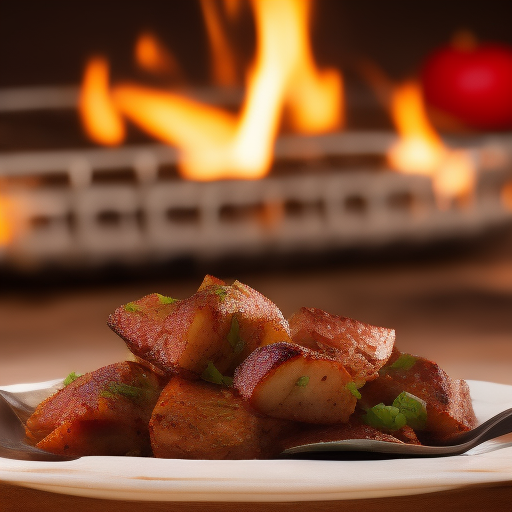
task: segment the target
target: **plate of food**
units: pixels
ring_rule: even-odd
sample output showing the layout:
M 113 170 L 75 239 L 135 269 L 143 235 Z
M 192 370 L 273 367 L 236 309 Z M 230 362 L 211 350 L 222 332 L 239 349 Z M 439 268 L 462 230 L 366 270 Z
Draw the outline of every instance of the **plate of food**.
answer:
M 73 373 L 55 381 L 8 386 L 0 389 L 0 481 L 55 492 L 99 498 L 169 501 L 265 502 L 335 500 L 391 496 L 438 491 L 471 484 L 507 481 L 512 478 L 512 445 L 505 437 L 491 440 L 458 456 L 426 458 L 397 458 L 397 454 L 351 451 L 354 440 L 395 447 L 424 447 L 451 445 L 490 417 L 512 407 L 512 386 L 476 381 L 453 380 L 436 363 L 416 355 L 404 353 L 395 346 L 395 331 L 311 308 L 302 308 L 286 320 L 275 303 L 239 281 L 230 284 L 207 275 L 196 293 L 184 300 L 153 293 L 117 308 L 109 317 L 107 325 L 125 341 L 133 357 L 81 375 Z M 301 446 L 337 446 L 322 452 L 300 453 Z

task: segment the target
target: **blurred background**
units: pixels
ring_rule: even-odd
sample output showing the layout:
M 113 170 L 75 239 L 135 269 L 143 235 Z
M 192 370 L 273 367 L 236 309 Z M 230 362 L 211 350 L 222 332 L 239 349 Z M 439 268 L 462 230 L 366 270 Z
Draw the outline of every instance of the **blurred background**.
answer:
M 120 305 L 155 291 L 181 299 L 193 293 L 206 273 L 245 282 L 273 300 L 287 317 L 303 305 L 397 329 L 397 347 L 435 360 L 454 377 L 512 383 L 512 9 L 508 2 L 406 1 L 211 0 L 120 2 L 46 0 L 0 3 L 0 385 L 59 378 L 73 371 L 84 372 L 128 357 L 123 342 L 106 327 L 107 315 Z

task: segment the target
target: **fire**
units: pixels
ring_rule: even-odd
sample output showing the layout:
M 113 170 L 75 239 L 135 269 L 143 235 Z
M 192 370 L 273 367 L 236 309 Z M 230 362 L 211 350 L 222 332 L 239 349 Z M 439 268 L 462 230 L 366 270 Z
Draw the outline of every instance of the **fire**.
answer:
M 14 228 L 13 223 L 11 217 L 12 210 L 12 206 L 11 201 L 4 197 L 0 196 L 0 248 L 9 245 L 12 241 L 14 237 Z
M 237 69 L 234 52 L 230 50 L 229 41 L 223 28 L 219 9 L 217 7 L 220 5 L 209 0 L 201 0 L 201 6 L 203 13 L 207 33 L 210 45 L 209 47 L 211 52 L 213 81 L 216 84 L 224 86 L 234 86 L 237 82 Z M 235 5 L 241 5 L 237 2 L 227 8 L 229 17 L 234 18 L 239 14 L 233 10 Z
M 442 204 L 454 198 L 468 196 L 474 188 L 475 176 L 474 165 L 468 154 L 463 151 L 457 151 L 451 150 L 444 145 L 440 137 L 429 122 L 424 105 L 420 87 L 416 83 L 408 82 L 394 89 L 391 99 L 391 113 L 398 132 L 401 137 L 397 144 L 392 147 L 388 153 L 389 164 L 395 169 L 401 172 L 431 176 L 437 199 Z
M 109 66 L 107 61 L 100 57 L 94 57 L 88 63 L 84 75 L 79 103 L 79 112 L 81 116 L 83 125 L 89 137 L 96 142 L 107 145 L 117 145 L 123 142 L 125 135 L 125 129 L 123 121 L 118 112 L 113 105 L 110 98 L 109 83 Z
M 164 46 L 155 35 L 149 32 L 143 32 L 138 38 L 135 47 L 135 59 L 138 65 L 143 69 L 156 74 L 169 74 L 180 75 L 179 65 L 174 57 Z
M 341 74 L 333 69 L 317 70 L 307 32 L 308 22 L 311 18 L 312 2 L 297 2 L 295 12 L 297 17 L 296 28 L 298 32 L 294 44 L 296 44 L 299 57 L 297 61 L 291 78 L 293 85 L 288 89 L 287 94 L 288 117 L 293 128 L 300 133 L 316 133 L 335 130 L 341 127 L 344 121 L 343 116 L 344 109 L 343 100 L 343 82 Z
M 318 70 L 314 63 L 308 33 L 308 20 L 311 4 L 306 0 L 253 0 L 251 4 L 254 14 L 257 41 L 255 60 L 248 74 L 245 97 L 239 112 L 235 115 L 221 108 L 206 105 L 169 91 L 160 91 L 129 84 L 108 85 L 108 68 L 104 62 L 96 60 L 89 63 L 83 84 L 81 111 L 88 130 L 92 134 L 93 125 L 105 124 L 110 128 L 107 135 L 94 132 L 93 139 L 105 144 L 118 144 L 124 135 L 124 128 L 120 116 L 124 116 L 157 138 L 180 149 L 180 171 L 185 178 L 196 180 L 239 179 L 257 179 L 267 175 L 272 162 L 273 148 L 285 107 L 291 125 L 298 131 L 312 133 L 333 130 L 342 125 L 342 79 L 339 73 L 332 70 Z M 222 33 L 219 15 L 210 1 L 203 1 L 203 8 L 214 57 L 217 82 L 226 85 L 235 82 L 234 57 L 224 58 L 228 64 L 223 67 L 218 64 L 228 48 L 227 40 Z M 232 1 L 224 3 L 227 15 L 231 20 L 237 16 L 237 3 Z M 86 110 L 86 99 L 100 107 L 105 120 L 100 120 L 100 114 Z

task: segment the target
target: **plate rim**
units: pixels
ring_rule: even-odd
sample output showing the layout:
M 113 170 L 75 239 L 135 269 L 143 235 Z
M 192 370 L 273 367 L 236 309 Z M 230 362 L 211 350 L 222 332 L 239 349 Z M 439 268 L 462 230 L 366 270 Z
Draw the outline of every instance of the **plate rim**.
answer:
M 189 502 L 266 502 L 323 501 L 388 497 L 427 493 L 452 489 L 474 484 L 491 484 L 512 480 L 512 446 L 503 445 L 502 449 L 477 455 L 463 455 L 438 459 L 402 459 L 363 461 L 250 460 L 246 461 L 216 461 L 113 457 L 83 457 L 74 461 L 58 462 L 24 461 L 0 458 L 0 482 L 51 492 L 86 497 L 142 501 Z M 467 380 L 477 416 L 482 421 L 500 407 L 512 407 L 512 385 L 472 380 Z M 53 386 L 63 379 L 0 387 L 4 390 L 19 392 Z M 137 464 L 127 464 L 127 460 L 134 460 Z

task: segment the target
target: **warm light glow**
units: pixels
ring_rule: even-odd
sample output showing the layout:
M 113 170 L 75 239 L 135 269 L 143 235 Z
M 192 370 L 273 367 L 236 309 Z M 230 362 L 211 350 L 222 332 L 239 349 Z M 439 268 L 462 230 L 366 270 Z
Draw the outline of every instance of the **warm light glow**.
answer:
M 297 18 L 295 40 L 299 57 L 296 63 L 291 79 L 292 84 L 288 87 L 286 100 L 288 109 L 287 114 L 292 128 L 301 133 L 315 133 L 335 130 L 341 128 L 344 123 L 343 82 L 341 74 L 333 69 L 318 70 L 315 64 L 308 31 L 308 23 L 311 18 L 312 2 L 303 1 L 295 3 L 295 11 Z
M 12 242 L 14 235 L 13 223 L 12 218 L 12 204 L 7 198 L 0 196 L 0 248 L 8 245 Z
M 239 17 L 242 9 L 243 4 L 243 0 L 223 0 L 223 4 L 226 15 L 230 20 L 234 20 Z
M 455 197 L 466 196 L 471 193 L 474 187 L 475 175 L 474 165 L 468 154 L 463 151 L 453 151 L 447 148 L 428 120 L 420 88 L 416 83 L 407 83 L 396 88 L 393 92 L 391 100 L 391 113 L 397 130 L 401 138 L 388 152 L 388 161 L 392 168 L 404 173 L 419 174 L 431 176 L 433 181 L 433 187 L 440 204 Z
M 312 133 L 332 130 L 340 126 L 342 114 L 342 80 L 340 75 L 332 70 L 318 71 L 315 66 L 308 35 L 308 20 L 311 8 L 310 0 L 253 0 L 250 4 L 254 13 L 256 36 L 255 60 L 248 73 L 245 97 L 238 113 L 233 114 L 224 109 L 200 103 L 181 94 L 156 90 L 136 85 L 118 84 L 109 89 L 107 64 L 102 59 L 94 59 L 89 63 L 85 75 L 81 106 L 83 118 L 91 137 L 104 144 L 117 144 L 125 134 L 119 115 L 123 115 L 159 140 L 177 147 L 180 151 L 180 171 L 184 178 L 196 180 L 237 179 L 256 179 L 264 177 L 270 169 L 273 155 L 273 145 L 279 129 L 284 107 L 293 127 L 298 131 Z M 232 21 L 239 13 L 240 3 L 232 0 L 219 4 L 205 0 L 202 4 L 208 34 L 210 38 L 216 82 L 223 85 L 232 85 L 236 79 L 234 57 L 222 28 L 223 21 Z M 158 69 L 161 64 L 162 51 L 154 38 L 147 35 L 137 43 L 137 61 L 147 68 Z M 98 109 L 94 112 L 89 110 L 90 105 Z
M 112 96 L 118 109 L 153 136 L 171 145 L 177 146 L 186 151 L 196 148 L 204 148 L 209 144 L 224 144 L 232 137 L 236 122 L 235 116 L 215 107 L 211 107 L 187 98 L 181 95 L 143 87 L 136 85 L 123 84 L 113 87 Z
M 441 163 L 445 155 L 446 150 L 440 138 L 433 128 L 428 120 L 419 86 L 413 83 L 407 83 L 396 88 L 391 98 L 391 110 L 394 122 L 401 139 L 389 152 L 388 158 L 392 167 L 402 172 L 431 175 Z
M 507 210 L 512 211 L 512 181 L 508 181 L 503 187 L 500 193 L 500 198 L 503 205 Z
M 215 84 L 226 86 L 234 86 L 237 82 L 237 77 L 235 55 L 229 43 L 222 25 L 220 12 L 218 8 L 220 4 L 207 0 L 201 0 L 201 5 L 205 22 L 206 29 L 209 41 L 209 46 L 211 54 L 212 68 L 212 77 Z M 231 4 L 228 8 L 232 17 L 234 6 Z
M 249 73 L 246 95 L 239 113 L 235 116 L 220 108 L 205 105 L 176 94 L 158 91 L 133 85 L 118 85 L 112 88 L 112 96 L 119 111 L 157 138 L 179 148 L 181 152 L 180 170 L 185 178 L 197 180 L 229 179 L 234 178 L 257 179 L 267 175 L 272 162 L 273 146 L 279 127 L 284 104 L 287 100 L 296 125 L 309 132 L 324 131 L 335 127 L 339 122 L 341 78 L 330 71 L 320 73 L 315 70 L 307 36 L 307 18 L 309 11 L 307 0 L 253 0 L 252 5 L 254 12 L 257 38 L 256 59 Z M 210 2 L 204 2 L 205 14 L 209 20 L 218 16 L 209 8 Z M 310 114 L 324 115 L 320 120 L 315 120 Z
M 179 75 L 179 67 L 174 57 L 153 34 L 146 32 L 141 34 L 137 40 L 135 47 L 135 59 L 138 65 L 143 69 L 156 74 L 175 74 Z
M 79 102 L 79 110 L 85 130 L 89 137 L 96 142 L 107 145 L 117 145 L 123 142 L 125 135 L 125 130 L 123 121 L 112 103 L 109 88 L 109 69 L 108 62 L 102 58 L 96 57 L 89 60 L 85 70 Z

